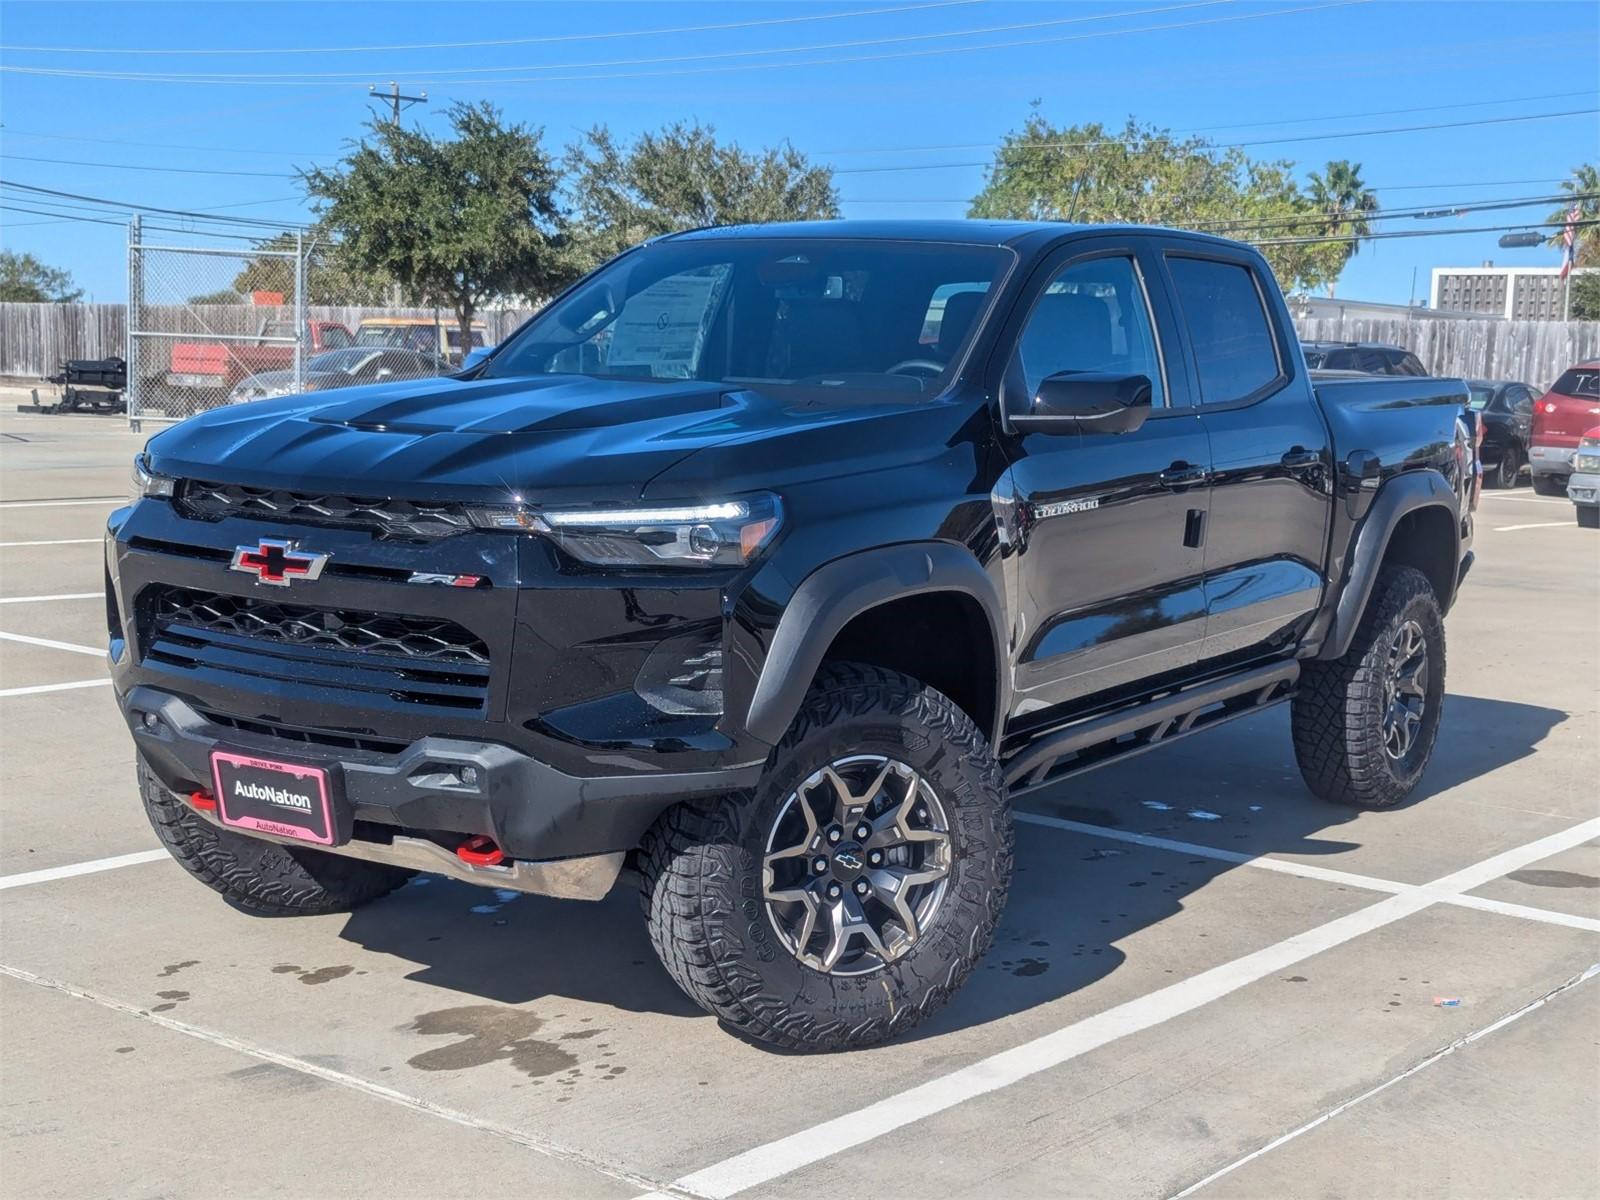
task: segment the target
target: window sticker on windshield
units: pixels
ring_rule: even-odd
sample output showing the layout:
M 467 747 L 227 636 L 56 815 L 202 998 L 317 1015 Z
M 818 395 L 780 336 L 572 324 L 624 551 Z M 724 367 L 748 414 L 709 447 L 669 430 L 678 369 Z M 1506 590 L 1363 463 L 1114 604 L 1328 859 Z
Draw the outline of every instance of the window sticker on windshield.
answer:
M 697 369 L 709 324 L 716 309 L 729 268 L 719 263 L 700 272 L 675 275 L 662 279 L 629 298 L 612 327 L 607 366 L 613 373 L 626 366 L 643 367 L 655 378 L 691 378 Z

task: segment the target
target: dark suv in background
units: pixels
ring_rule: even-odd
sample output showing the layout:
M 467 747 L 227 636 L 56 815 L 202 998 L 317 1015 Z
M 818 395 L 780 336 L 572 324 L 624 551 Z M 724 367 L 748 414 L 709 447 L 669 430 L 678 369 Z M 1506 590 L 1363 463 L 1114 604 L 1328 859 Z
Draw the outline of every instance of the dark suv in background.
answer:
M 1315 341 L 1301 343 L 1308 367 L 1314 370 L 1351 371 L 1367 374 L 1414 377 L 1425 377 L 1430 374 L 1415 354 L 1401 347 L 1381 343 Z

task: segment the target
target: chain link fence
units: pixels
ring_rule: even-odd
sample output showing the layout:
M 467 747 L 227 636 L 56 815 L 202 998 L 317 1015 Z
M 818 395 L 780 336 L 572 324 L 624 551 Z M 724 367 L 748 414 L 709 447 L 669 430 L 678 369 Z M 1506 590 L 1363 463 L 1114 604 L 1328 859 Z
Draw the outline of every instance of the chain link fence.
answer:
M 170 230 L 148 231 L 137 217 L 130 223 L 128 246 L 129 296 L 126 339 L 128 420 L 136 430 L 145 421 L 173 421 L 217 407 L 296 393 L 425 378 L 458 370 L 468 352 L 495 344 L 531 314 L 527 308 L 496 308 L 476 320 L 465 339 L 453 311 L 371 303 L 376 297 L 326 267 L 321 247 L 307 235 L 293 232 L 231 245 L 175 244 Z

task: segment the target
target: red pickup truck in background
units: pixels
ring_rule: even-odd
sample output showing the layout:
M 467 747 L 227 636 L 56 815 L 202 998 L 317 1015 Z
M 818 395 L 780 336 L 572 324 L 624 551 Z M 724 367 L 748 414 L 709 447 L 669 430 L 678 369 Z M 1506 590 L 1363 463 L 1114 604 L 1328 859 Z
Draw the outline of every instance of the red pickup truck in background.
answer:
M 169 398 L 192 397 L 191 412 L 220 403 L 243 378 L 265 371 L 292 369 L 295 354 L 293 321 L 265 320 L 253 339 L 179 342 L 172 346 L 169 373 L 165 377 Z M 307 320 L 300 335 L 305 357 L 356 344 L 350 330 L 339 321 Z

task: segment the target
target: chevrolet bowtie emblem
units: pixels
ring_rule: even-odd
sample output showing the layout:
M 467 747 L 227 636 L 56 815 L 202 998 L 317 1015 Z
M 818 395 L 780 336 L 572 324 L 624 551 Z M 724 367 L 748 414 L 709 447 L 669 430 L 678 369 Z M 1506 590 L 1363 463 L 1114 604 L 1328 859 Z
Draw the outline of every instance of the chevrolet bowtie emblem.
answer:
M 301 552 L 296 549 L 296 542 L 288 540 L 262 538 L 256 544 L 236 546 L 230 565 L 231 569 L 255 576 L 258 583 L 286 587 L 296 580 L 314 581 L 318 578 L 330 555 L 326 553 Z

